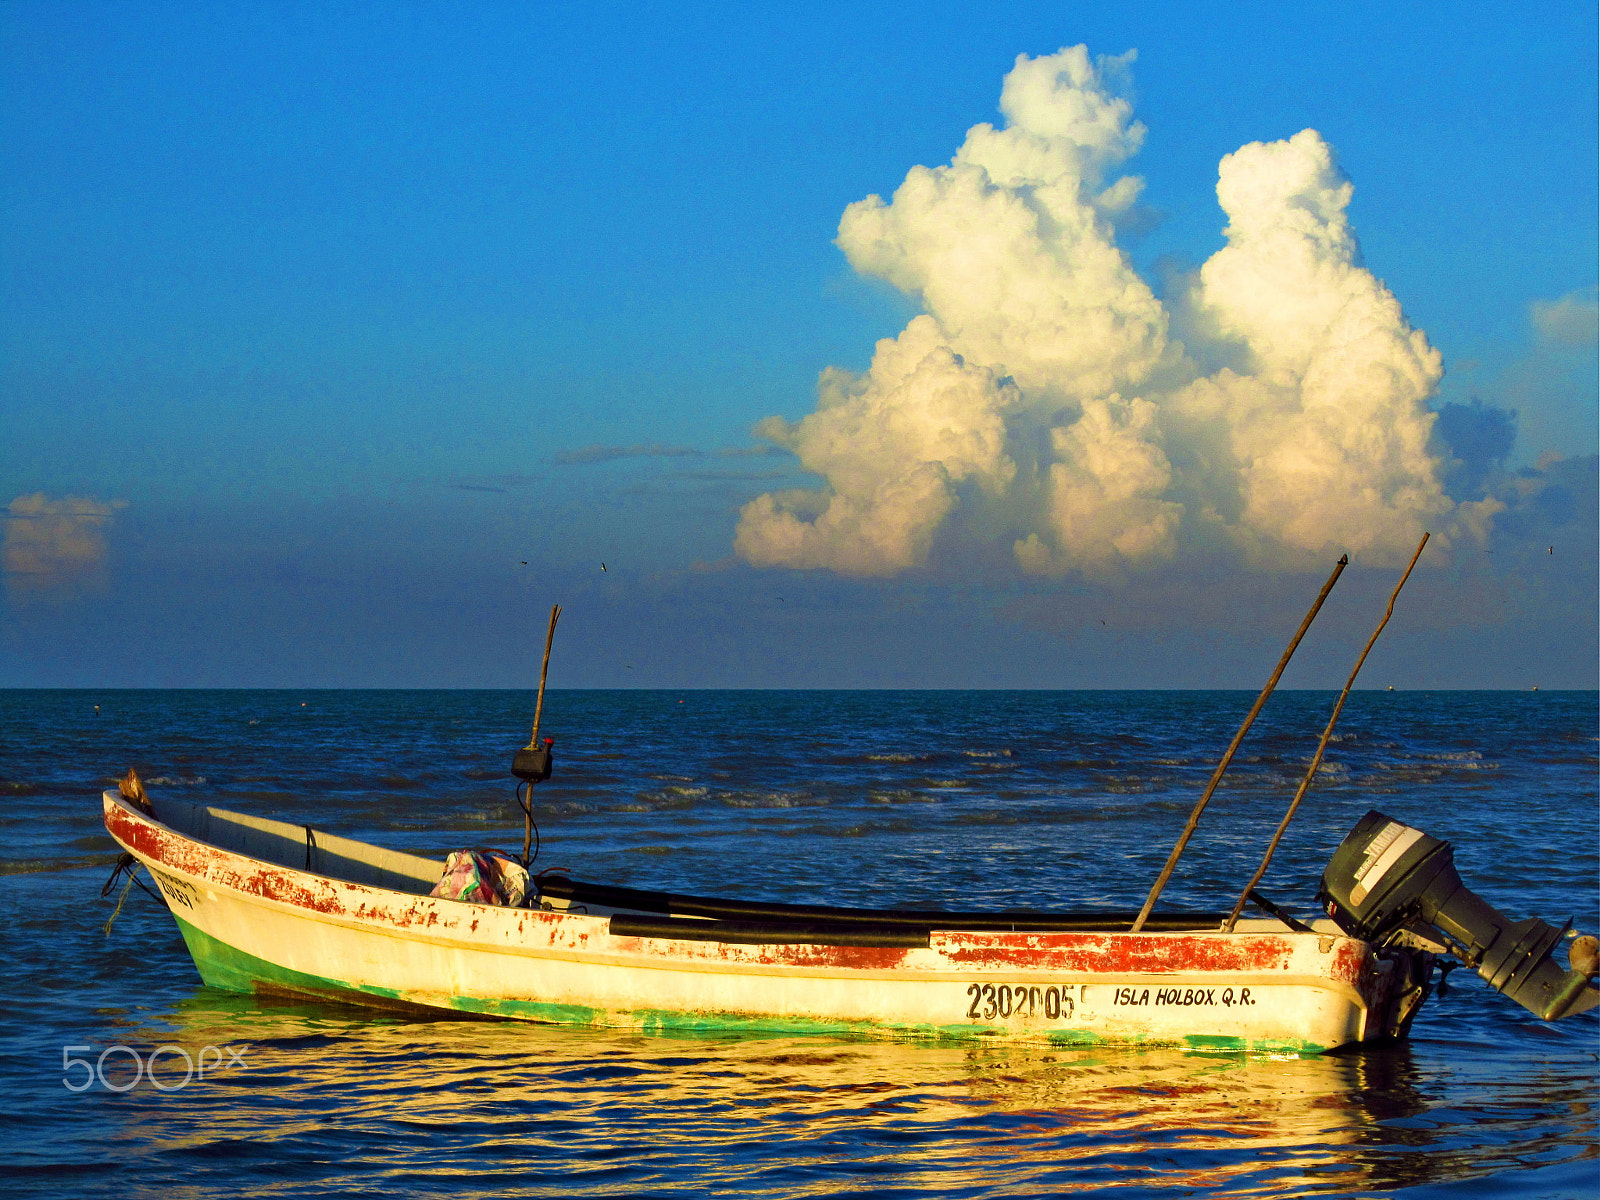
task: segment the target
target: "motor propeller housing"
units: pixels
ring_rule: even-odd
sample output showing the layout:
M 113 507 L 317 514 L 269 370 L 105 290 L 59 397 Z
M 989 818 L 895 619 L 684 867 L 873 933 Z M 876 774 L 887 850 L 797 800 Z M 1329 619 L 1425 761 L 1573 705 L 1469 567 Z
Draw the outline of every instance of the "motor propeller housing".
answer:
M 1572 953 L 1574 970 L 1564 970 L 1552 957 L 1571 924 L 1559 929 L 1539 919 L 1512 921 L 1463 885 L 1455 868 L 1451 845 L 1373 810 L 1360 820 L 1329 861 L 1318 897 L 1333 920 L 1350 935 L 1380 945 L 1397 939 L 1405 929 L 1443 942 L 1489 984 L 1540 1017 L 1550 1021 L 1600 1005 L 1600 992 L 1588 984 L 1595 974 L 1592 954 Z

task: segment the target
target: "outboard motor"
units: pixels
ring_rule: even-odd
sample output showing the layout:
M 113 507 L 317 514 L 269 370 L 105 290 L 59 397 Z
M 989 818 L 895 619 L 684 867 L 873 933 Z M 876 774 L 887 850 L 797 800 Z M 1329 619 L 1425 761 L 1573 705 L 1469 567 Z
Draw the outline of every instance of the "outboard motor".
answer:
M 1551 956 L 1571 925 L 1558 929 L 1539 919 L 1513 922 L 1464 886 L 1455 868 L 1451 845 L 1371 810 L 1339 846 L 1324 872 L 1318 898 L 1332 919 L 1351 936 L 1380 945 L 1397 939 L 1406 930 L 1443 942 L 1492 986 L 1543 1019 L 1554 1020 L 1600 1005 L 1600 991 L 1588 985 L 1597 973 L 1593 938 L 1577 938 L 1569 954 L 1574 970 L 1564 970 Z

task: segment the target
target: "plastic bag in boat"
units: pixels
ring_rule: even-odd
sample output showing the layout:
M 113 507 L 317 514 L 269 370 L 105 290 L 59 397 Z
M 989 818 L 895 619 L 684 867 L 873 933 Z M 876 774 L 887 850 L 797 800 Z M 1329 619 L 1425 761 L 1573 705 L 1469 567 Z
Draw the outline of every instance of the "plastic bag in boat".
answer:
M 527 892 L 528 874 L 524 867 L 503 853 L 487 850 L 458 850 L 448 855 L 443 876 L 430 894 L 436 897 L 509 907 L 519 906 Z

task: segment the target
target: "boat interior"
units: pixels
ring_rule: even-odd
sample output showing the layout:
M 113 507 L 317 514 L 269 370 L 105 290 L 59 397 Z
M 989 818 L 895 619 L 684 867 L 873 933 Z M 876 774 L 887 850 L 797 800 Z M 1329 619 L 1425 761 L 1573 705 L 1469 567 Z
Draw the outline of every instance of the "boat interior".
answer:
M 428 895 L 444 872 L 444 861 L 417 856 L 334 835 L 315 828 L 162 797 L 151 799 L 157 822 L 187 838 L 224 850 L 280 866 L 367 886 L 417 895 Z M 107 800 L 131 808 L 115 788 L 104 793 Z
M 913 909 L 871 909 L 696 897 L 592 883 L 557 875 L 543 875 L 527 904 L 544 909 L 611 917 L 611 931 L 618 935 L 745 943 L 807 943 L 837 945 L 926 946 L 931 931 L 1125 932 L 1135 918 L 1135 911 L 956 911 Z M 156 821 L 178 834 L 219 849 L 294 870 L 411 895 L 428 895 L 444 873 L 445 861 L 392 850 L 301 825 L 163 797 L 153 801 Z M 1226 915 L 1222 912 L 1160 912 L 1152 914 L 1143 928 L 1151 932 L 1216 932 Z M 1291 928 L 1285 920 L 1241 920 L 1235 928 L 1242 933 L 1284 933 Z M 130 807 L 114 788 L 105 794 L 108 801 Z

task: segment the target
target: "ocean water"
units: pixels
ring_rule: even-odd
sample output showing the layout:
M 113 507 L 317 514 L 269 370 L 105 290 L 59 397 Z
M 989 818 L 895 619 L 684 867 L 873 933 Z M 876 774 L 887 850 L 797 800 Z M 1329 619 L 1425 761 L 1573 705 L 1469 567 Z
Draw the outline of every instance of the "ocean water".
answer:
M 1596 1014 L 1543 1024 L 1461 970 L 1421 1014 L 1405 1045 L 1289 1059 L 1143 1049 L 1052 1049 L 798 1037 L 675 1037 L 482 1021 L 414 1021 L 336 1006 L 278 1004 L 202 987 L 167 911 L 135 887 L 106 931 L 121 889 L 99 896 L 116 854 L 101 825 L 99 791 L 132 764 L 154 794 L 199 800 L 424 853 L 521 842 L 507 763 L 527 737 L 533 696 L 522 692 L 0 691 L 0 897 L 6 911 L 0 1049 L 7 1095 L 0 1147 L 7 1195 L 1008 1197 L 1106 1193 L 1121 1196 L 1575 1197 L 1600 1195 Z M 1234 692 L 562 692 L 547 696 L 543 732 L 556 737 L 556 775 L 535 792 L 544 866 L 566 867 L 578 878 L 673 891 L 849 905 L 964 908 L 1138 906 L 1253 695 Z M 1261 890 L 1307 918 L 1326 856 L 1371 806 L 1453 842 L 1466 884 L 1511 915 L 1599 927 L 1596 695 L 1592 693 L 1361 693 L 1352 696 L 1319 777 Z M 1315 747 L 1334 695 L 1283 691 L 1259 719 L 1164 897 L 1161 908 L 1226 908 L 1249 875 Z

